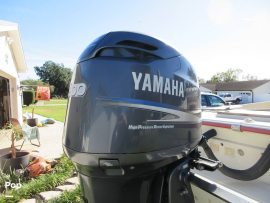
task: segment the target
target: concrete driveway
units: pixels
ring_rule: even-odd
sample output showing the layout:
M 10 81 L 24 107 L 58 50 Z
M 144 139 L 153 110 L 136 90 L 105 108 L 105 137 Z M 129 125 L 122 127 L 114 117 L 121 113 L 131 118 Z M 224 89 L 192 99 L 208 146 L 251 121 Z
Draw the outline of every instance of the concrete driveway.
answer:
M 32 155 L 36 155 L 41 156 L 45 158 L 51 159 L 60 157 L 63 153 L 62 144 L 62 139 L 63 125 L 65 125 L 61 122 L 57 121 L 53 124 L 47 124 L 49 125 L 43 127 L 39 127 L 40 136 L 40 140 L 41 146 L 39 147 L 35 146 L 30 143 L 30 141 L 25 141 L 24 146 L 23 144 L 22 150 L 29 151 Z M 5 137 L 1 136 L 3 137 L 0 137 L 0 156 L 5 154 L 9 152 L 11 143 L 9 138 L 7 136 Z M 19 149 L 23 141 L 21 140 L 16 142 L 16 148 Z M 47 118 L 37 115 L 35 116 L 38 117 L 39 121 L 46 119 Z M 35 139 L 31 141 L 34 143 L 38 143 L 36 139 Z

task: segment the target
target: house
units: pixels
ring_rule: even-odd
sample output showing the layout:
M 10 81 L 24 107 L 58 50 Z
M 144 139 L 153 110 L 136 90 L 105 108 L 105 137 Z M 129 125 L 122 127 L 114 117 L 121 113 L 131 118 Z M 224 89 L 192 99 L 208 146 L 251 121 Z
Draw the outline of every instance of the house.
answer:
M 214 93 L 216 88 L 216 84 L 214 83 L 202 83 L 204 84 L 200 84 L 200 90 L 201 92 Z
M 242 100 L 241 104 L 242 103 L 248 103 L 270 101 L 270 80 L 252 80 L 250 81 L 240 81 L 221 83 L 215 83 L 217 84 L 210 83 L 206 83 L 200 84 L 200 87 L 201 91 L 208 90 L 208 92 L 210 92 L 218 94 L 218 95 L 222 93 L 228 93 L 232 94 L 235 98 L 237 96 L 241 96 Z
M 9 22 L 0 20 L 0 128 L 11 118 L 15 118 L 22 122 L 22 107 L 21 98 L 20 83 L 18 73 L 25 72 L 27 71 L 27 68 L 22 47 L 18 26 L 16 23 Z

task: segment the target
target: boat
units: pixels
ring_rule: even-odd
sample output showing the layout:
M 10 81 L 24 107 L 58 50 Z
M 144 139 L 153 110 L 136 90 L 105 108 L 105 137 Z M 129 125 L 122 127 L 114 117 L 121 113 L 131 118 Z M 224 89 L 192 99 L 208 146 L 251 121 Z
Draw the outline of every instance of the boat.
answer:
M 202 132 L 204 133 L 212 131 L 210 138 L 200 151 L 208 158 L 221 161 L 223 165 L 219 170 L 213 173 L 201 172 L 195 172 L 199 175 L 225 187 L 252 199 L 256 202 L 269 202 L 270 196 L 270 173 L 269 169 L 270 165 L 270 102 L 263 102 L 251 104 L 224 106 L 225 108 L 207 109 L 202 112 Z

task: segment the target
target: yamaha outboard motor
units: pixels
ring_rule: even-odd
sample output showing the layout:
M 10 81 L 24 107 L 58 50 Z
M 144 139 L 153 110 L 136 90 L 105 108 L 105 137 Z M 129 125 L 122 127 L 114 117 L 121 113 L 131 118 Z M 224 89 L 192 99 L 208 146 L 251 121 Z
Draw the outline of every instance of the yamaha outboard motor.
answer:
M 85 202 L 96 203 L 148 203 L 171 202 L 193 202 L 193 195 L 186 177 L 194 159 L 197 155 L 197 146 L 201 139 L 200 100 L 200 93 L 197 79 L 192 67 L 188 61 L 173 48 L 154 38 L 141 34 L 129 32 L 111 32 L 98 38 L 87 47 L 81 55 L 74 71 L 70 87 L 68 107 L 64 130 L 63 143 L 65 152 L 74 163 L 78 171 Z

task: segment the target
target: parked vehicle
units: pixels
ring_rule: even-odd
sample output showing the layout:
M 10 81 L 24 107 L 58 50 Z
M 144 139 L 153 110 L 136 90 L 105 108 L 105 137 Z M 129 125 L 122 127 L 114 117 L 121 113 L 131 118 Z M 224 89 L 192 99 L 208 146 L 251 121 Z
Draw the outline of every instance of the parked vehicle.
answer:
M 210 93 L 206 93 L 202 92 L 201 95 L 201 105 L 203 109 L 206 109 L 210 107 L 212 109 L 214 107 L 216 108 L 223 107 L 228 104 L 222 99 L 222 98 L 214 94 Z
M 222 93 L 218 95 L 223 98 L 223 100 L 227 102 L 231 102 L 235 104 L 238 104 L 242 101 L 242 97 L 240 96 L 233 96 L 232 94 L 228 93 Z

